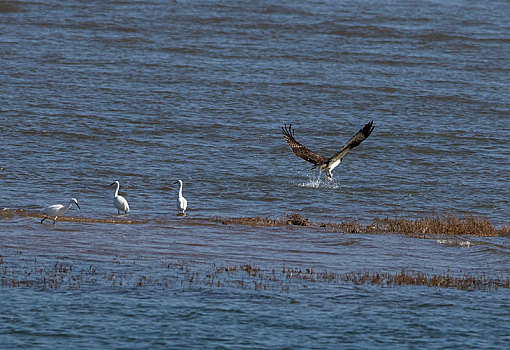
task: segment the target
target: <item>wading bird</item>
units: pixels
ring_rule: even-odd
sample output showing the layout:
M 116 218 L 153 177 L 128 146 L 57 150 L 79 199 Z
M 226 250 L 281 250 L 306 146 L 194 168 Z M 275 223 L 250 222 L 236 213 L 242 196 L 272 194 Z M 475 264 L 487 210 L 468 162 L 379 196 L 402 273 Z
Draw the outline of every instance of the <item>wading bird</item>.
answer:
M 75 198 L 71 198 L 67 205 L 65 206 L 61 204 L 57 204 L 48 206 L 42 209 L 41 213 L 46 216 L 41 220 L 41 224 L 49 217 L 54 217 L 53 222 L 53 224 L 55 224 L 58 217 L 62 215 L 68 211 L 71 207 L 73 203 L 80 209 L 81 209 L 79 205 L 77 200 Z
M 183 197 L 182 192 L 183 184 L 182 180 L 178 180 L 173 183 L 175 184 L 179 183 L 180 185 L 177 203 L 178 214 L 181 215 L 185 215 L 185 211 L 187 207 L 187 202 L 186 198 Z
M 285 138 L 291 149 L 297 156 L 313 164 L 312 170 L 317 167 L 326 173 L 328 180 L 332 181 L 332 170 L 342 162 L 342 159 L 349 151 L 357 146 L 371 134 L 374 128 L 373 122 L 369 122 L 360 130 L 343 146 L 341 150 L 334 154 L 331 158 L 327 158 L 312 151 L 305 147 L 295 140 L 294 135 L 294 130 L 292 130 L 292 125 L 286 126 L 288 125 L 282 126 L 282 133 L 284 134 Z
M 122 196 L 118 195 L 120 185 L 119 181 L 115 181 L 115 182 L 109 185 L 109 186 L 116 185 L 116 189 L 114 195 L 114 203 L 115 207 L 118 209 L 118 213 L 119 215 L 121 211 L 124 211 L 126 215 L 130 210 L 129 205 L 126 199 Z

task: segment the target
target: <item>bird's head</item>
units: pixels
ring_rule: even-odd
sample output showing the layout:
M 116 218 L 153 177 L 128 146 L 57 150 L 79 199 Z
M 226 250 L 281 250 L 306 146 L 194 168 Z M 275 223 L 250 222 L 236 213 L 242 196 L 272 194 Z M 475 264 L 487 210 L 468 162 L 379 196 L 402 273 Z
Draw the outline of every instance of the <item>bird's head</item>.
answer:
M 119 185 L 120 187 L 119 181 L 116 181 L 112 183 L 108 186 Z
M 77 199 L 73 198 L 69 201 L 75 203 L 78 208 L 81 209 L 78 203 Z
M 178 184 L 182 185 L 182 180 L 178 179 L 180 180 L 176 180 L 175 182 L 172 183 L 174 184 Z

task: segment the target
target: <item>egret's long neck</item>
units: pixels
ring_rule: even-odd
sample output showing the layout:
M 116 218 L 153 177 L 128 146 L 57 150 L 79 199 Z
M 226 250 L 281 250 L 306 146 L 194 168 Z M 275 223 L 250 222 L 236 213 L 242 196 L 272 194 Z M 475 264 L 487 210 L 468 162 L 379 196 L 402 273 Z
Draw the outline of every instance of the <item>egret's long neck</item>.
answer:
M 65 209 L 64 212 L 68 211 L 72 206 L 73 202 L 74 203 L 73 201 L 69 201 L 69 202 L 65 208 L 63 209 Z
M 117 181 L 116 188 L 115 192 L 114 197 L 117 197 L 118 195 L 119 190 L 120 186 L 120 182 L 119 184 Z
M 182 197 L 182 190 L 183 186 L 182 182 L 180 182 L 179 195 L 179 197 Z

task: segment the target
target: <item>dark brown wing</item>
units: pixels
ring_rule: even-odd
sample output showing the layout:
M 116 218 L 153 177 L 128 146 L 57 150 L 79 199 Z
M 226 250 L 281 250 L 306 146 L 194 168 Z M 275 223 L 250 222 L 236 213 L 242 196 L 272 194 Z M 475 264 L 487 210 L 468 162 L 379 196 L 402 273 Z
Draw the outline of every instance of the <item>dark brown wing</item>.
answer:
M 334 162 L 342 159 L 345 154 L 357 146 L 368 137 L 369 137 L 372 132 L 374 128 L 373 121 L 368 123 L 360 130 L 344 145 L 342 149 L 329 159 L 330 162 Z
M 324 157 L 312 151 L 305 147 L 295 140 L 294 135 L 294 130 L 292 130 L 292 125 L 286 126 L 282 126 L 282 132 L 284 135 L 287 142 L 294 153 L 299 157 L 315 165 L 315 166 L 323 164 L 327 162 L 327 158 Z

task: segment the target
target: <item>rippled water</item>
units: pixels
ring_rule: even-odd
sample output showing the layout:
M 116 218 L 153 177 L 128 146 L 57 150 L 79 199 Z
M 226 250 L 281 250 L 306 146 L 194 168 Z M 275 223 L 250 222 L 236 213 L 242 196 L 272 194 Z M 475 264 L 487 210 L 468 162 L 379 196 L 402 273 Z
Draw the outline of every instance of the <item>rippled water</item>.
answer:
M 32 211 L 76 197 L 82 209 L 72 208 L 66 216 L 99 219 L 95 222 L 59 222 L 40 225 L 38 217 L 0 215 L 0 254 L 5 276 L 31 280 L 28 274 L 66 264 L 76 271 L 98 271 L 76 289 L 69 290 L 68 280 L 56 290 L 43 285 L 20 288 L 1 287 L 0 339 L 8 348 L 101 347 L 337 348 L 341 344 L 357 347 L 450 347 L 505 348 L 510 342 L 507 321 L 510 306 L 508 289 L 471 292 L 441 288 L 360 286 L 341 282 L 290 281 L 283 287 L 274 282 L 264 289 L 236 284 L 242 275 L 227 275 L 219 287 L 204 277 L 219 266 L 254 265 L 266 272 L 291 268 L 347 273 L 361 270 L 398 272 L 402 269 L 427 273 L 469 273 L 508 277 L 510 249 L 508 238 L 438 237 L 418 240 L 392 235 L 344 235 L 313 228 L 256 228 L 223 225 L 211 218 L 258 216 L 277 218 L 294 212 L 316 221 L 359 221 L 398 216 L 418 218 L 444 212 L 485 216 L 497 225 L 508 224 L 510 189 L 509 105 L 510 7 L 507 1 L 478 2 L 300 1 L 278 3 L 266 1 L 147 1 L 132 2 L 34 1 L 5 1 L 0 4 L 0 130 L 2 145 L 0 160 L 0 207 Z M 292 123 L 298 141 L 326 156 L 332 155 L 362 126 L 373 119 L 374 134 L 344 158 L 331 183 L 292 153 L 281 134 L 280 126 Z M 127 216 L 117 217 L 110 183 L 118 179 L 132 210 Z M 174 180 L 182 178 L 189 211 L 185 218 L 176 217 Z M 112 224 L 105 221 L 129 219 L 139 224 Z M 136 286 L 145 275 L 152 283 Z

